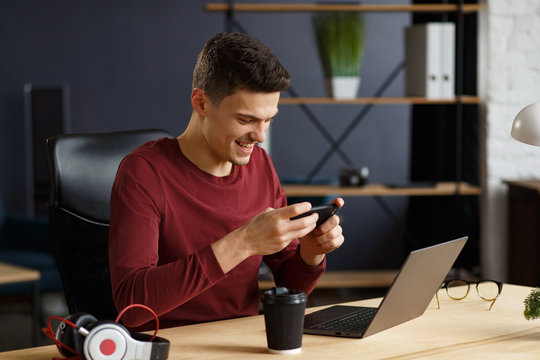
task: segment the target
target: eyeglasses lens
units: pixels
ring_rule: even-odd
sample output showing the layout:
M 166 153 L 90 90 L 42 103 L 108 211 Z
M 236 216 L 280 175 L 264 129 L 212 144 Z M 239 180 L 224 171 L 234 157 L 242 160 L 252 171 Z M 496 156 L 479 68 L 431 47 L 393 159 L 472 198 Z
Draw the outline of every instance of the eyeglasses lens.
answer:
M 467 296 L 469 288 L 468 283 L 462 280 L 452 280 L 447 283 L 447 292 L 449 297 L 453 299 L 458 300 L 465 298 Z
M 478 283 L 477 289 L 478 291 L 478 295 L 482 298 L 486 300 L 492 300 L 496 298 L 499 294 L 499 289 L 498 285 L 494 282 L 490 281 L 483 281 Z

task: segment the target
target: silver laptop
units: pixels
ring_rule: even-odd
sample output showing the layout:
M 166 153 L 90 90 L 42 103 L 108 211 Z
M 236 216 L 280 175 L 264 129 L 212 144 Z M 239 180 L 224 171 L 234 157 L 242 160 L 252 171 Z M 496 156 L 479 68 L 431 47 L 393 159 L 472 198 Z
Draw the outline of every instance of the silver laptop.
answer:
M 306 315 L 304 323 L 304 333 L 309 334 L 362 338 L 371 335 L 413 319 L 423 314 L 448 273 L 469 237 L 461 238 L 411 252 L 408 256 L 378 308 L 337 305 Z

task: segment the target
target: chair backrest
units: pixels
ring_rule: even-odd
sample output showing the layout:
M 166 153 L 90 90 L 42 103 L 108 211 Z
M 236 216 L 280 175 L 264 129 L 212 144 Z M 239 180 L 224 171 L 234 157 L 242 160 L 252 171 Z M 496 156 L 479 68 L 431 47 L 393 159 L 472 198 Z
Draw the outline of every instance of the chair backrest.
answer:
M 47 138 L 47 154 L 50 178 L 49 219 L 51 237 L 67 303 L 70 313 L 87 312 L 100 319 L 114 319 L 117 313 L 113 303 L 108 258 L 108 232 L 110 216 L 110 199 L 111 191 L 118 167 L 122 159 L 135 148 L 148 141 L 172 136 L 165 131 L 155 129 L 92 134 L 63 134 Z

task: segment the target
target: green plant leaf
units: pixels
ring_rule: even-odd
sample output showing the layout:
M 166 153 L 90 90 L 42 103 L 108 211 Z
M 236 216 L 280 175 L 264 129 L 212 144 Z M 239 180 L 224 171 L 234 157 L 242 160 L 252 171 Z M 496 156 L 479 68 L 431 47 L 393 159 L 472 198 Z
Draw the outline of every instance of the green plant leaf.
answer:
M 535 288 L 531 292 L 524 301 L 525 306 L 524 313 L 524 317 L 529 320 L 540 318 L 540 288 Z
M 358 76 L 363 56 L 365 36 L 365 23 L 363 14 L 356 12 L 323 12 L 314 15 L 312 20 L 319 56 L 325 77 L 340 76 Z

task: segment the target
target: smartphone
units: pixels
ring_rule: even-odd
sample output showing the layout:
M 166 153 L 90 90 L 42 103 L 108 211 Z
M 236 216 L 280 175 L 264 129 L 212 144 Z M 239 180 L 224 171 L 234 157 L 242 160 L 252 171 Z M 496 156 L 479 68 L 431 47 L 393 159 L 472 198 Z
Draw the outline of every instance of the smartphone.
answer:
M 316 226 L 318 226 L 325 222 L 325 221 L 336 213 L 339 209 L 338 205 L 332 204 L 331 205 L 327 205 L 312 207 L 313 208 L 309 211 L 291 218 L 291 220 L 295 220 L 303 217 L 308 216 L 314 213 L 318 213 L 319 217 L 316 223 Z

